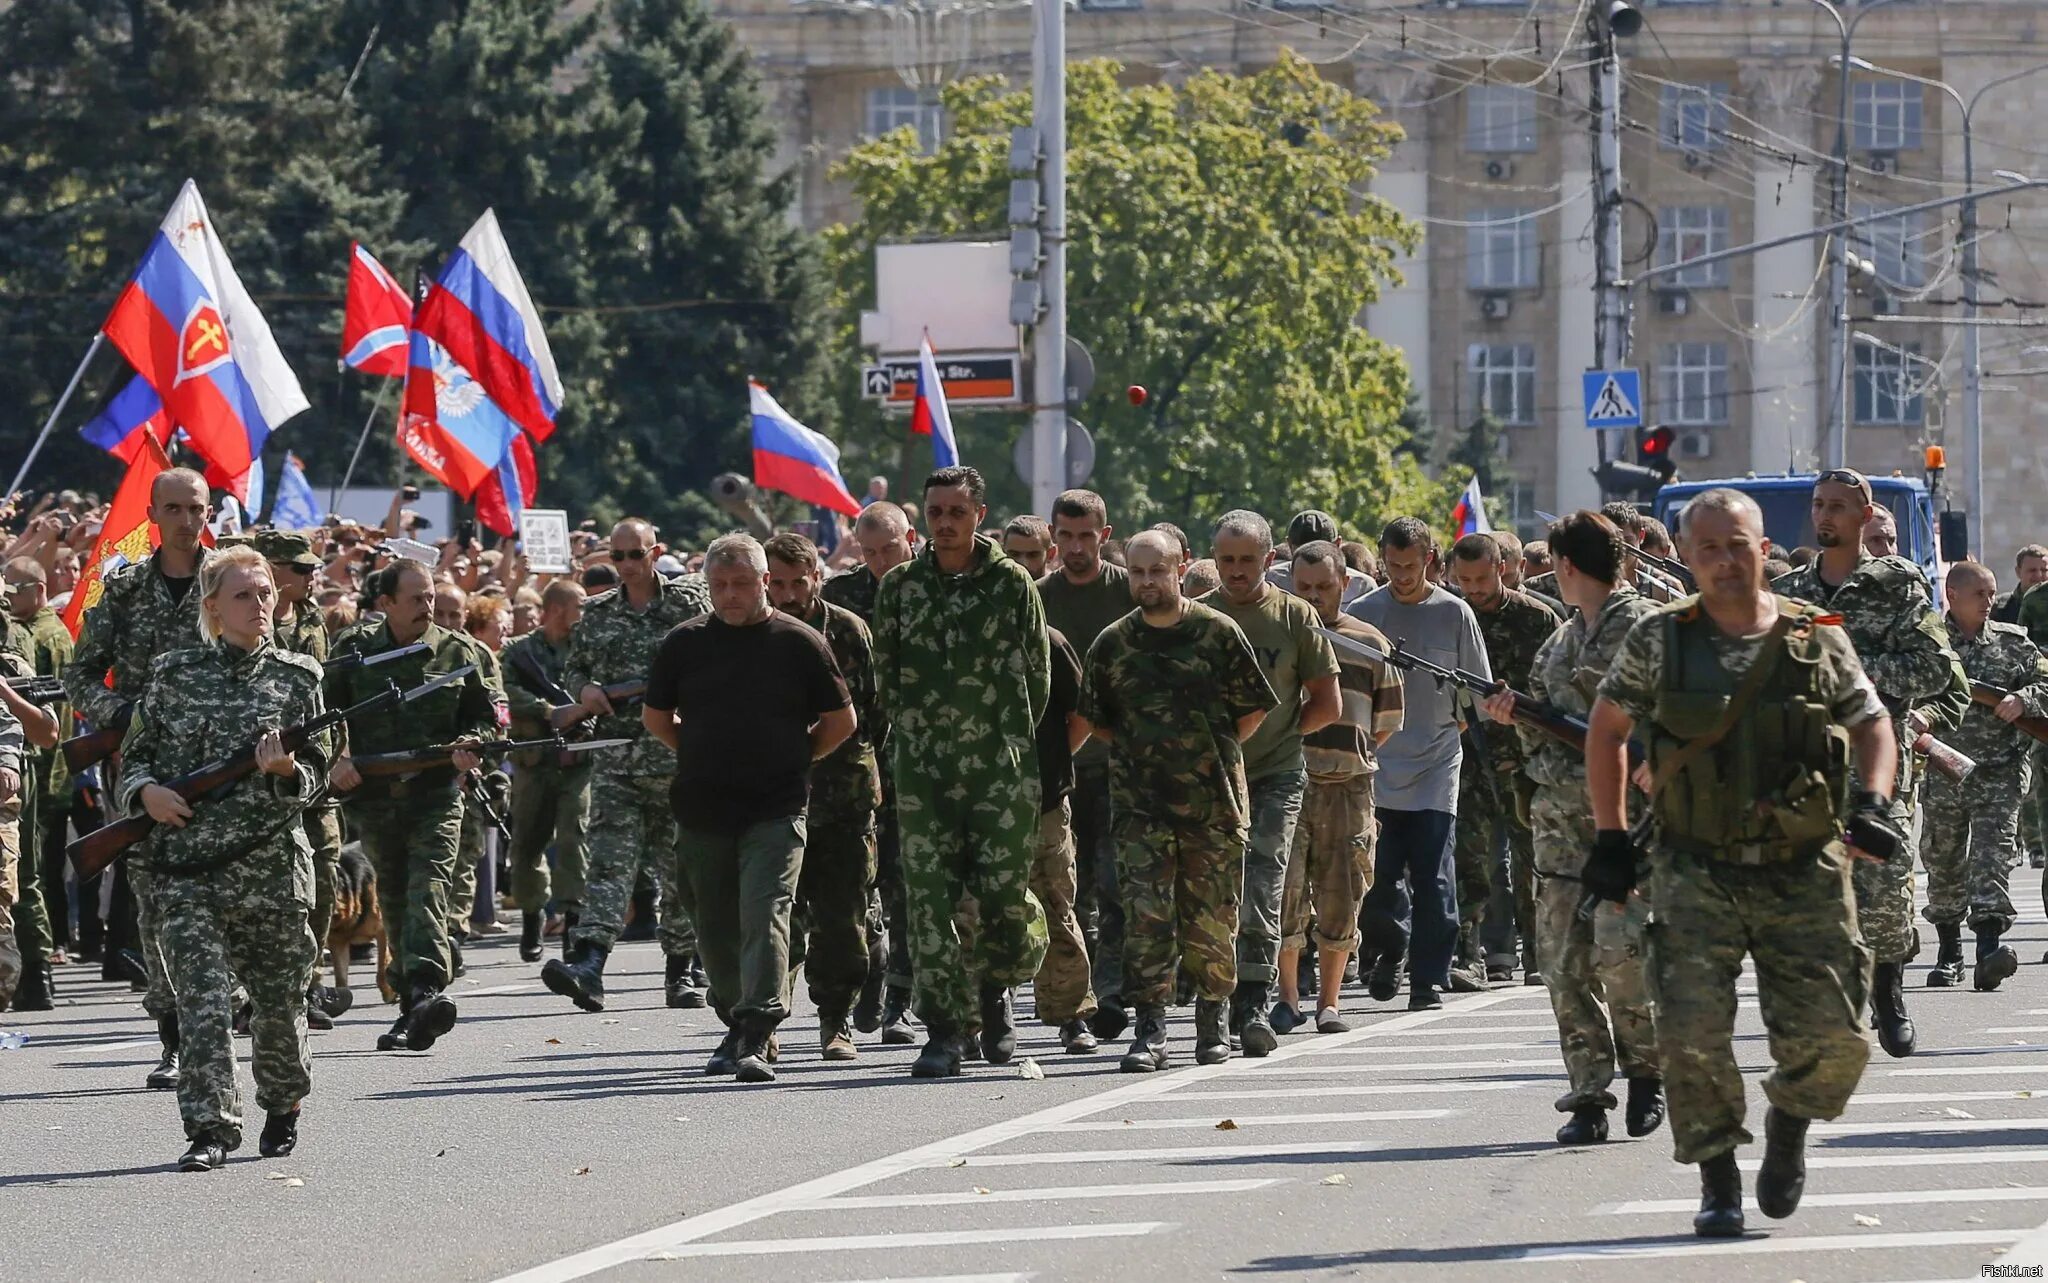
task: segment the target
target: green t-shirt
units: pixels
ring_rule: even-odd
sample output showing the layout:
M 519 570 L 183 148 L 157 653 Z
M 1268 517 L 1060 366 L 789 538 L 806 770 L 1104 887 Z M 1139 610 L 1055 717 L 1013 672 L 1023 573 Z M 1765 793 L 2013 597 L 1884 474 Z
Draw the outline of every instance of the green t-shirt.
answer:
M 1247 780 L 1305 768 L 1299 713 L 1301 688 L 1310 681 L 1337 675 L 1340 670 L 1333 646 L 1316 630 L 1320 621 L 1313 608 L 1299 598 L 1268 585 L 1259 602 L 1240 607 L 1229 602 L 1220 588 L 1198 599 L 1200 603 L 1225 614 L 1237 624 L 1246 637 L 1278 702 L 1244 746 Z
M 1104 561 L 1096 578 L 1087 584 L 1074 584 L 1057 567 L 1037 582 L 1048 625 L 1066 637 L 1078 656 L 1085 656 L 1095 640 L 1105 629 L 1136 609 L 1130 592 L 1128 572 L 1123 568 Z M 1074 758 L 1081 765 L 1102 763 L 1107 760 L 1107 750 L 1100 741 L 1091 738 Z

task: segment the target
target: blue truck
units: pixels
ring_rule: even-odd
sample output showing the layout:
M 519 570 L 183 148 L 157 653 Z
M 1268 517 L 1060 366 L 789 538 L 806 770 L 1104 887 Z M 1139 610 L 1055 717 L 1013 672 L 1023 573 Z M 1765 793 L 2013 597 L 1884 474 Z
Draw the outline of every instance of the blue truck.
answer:
M 1652 513 L 1675 532 L 1678 513 L 1692 497 L 1708 489 L 1728 487 L 1749 494 L 1763 510 L 1766 534 L 1774 548 L 1786 553 L 1799 546 L 1816 546 L 1809 508 L 1816 474 L 1752 474 L 1737 478 L 1676 481 L 1660 488 L 1652 504 Z M 1891 510 L 1899 532 L 1899 554 L 1923 567 L 1937 601 L 1941 600 L 1946 565 L 1941 552 L 1935 494 L 1923 480 L 1896 474 L 1869 477 L 1875 503 Z

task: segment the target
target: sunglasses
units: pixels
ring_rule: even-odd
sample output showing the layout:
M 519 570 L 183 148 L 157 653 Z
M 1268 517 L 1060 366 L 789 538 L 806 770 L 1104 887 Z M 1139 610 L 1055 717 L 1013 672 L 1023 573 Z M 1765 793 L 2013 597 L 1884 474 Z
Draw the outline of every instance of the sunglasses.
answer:
M 644 548 L 636 548 L 628 550 L 614 549 L 610 551 L 610 558 L 615 562 L 623 562 L 627 560 L 640 561 L 645 559 L 648 555 L 648 550 Z
M 1860 474 L 1846 470 L 1836 469 L 1820 473 L 1816 479 L 1816 484 L 1830 482 L 1846 485 L 1863 491 L 1868 484 Z

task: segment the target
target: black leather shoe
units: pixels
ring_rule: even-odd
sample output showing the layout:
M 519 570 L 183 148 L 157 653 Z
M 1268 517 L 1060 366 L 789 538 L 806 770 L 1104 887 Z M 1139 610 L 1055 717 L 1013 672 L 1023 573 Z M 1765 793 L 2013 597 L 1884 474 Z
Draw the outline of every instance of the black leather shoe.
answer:
M 401 1013 L 389 1031 L 379 1036 L 376 1043 L 376 1049 L 380 1051 L 397 1051 L 410 1050 L 408 1038 L 412 1005 L 410 994 L 402 1000 Z
M 1369 996 L 1375 1001 L 1386 1002 L 1394 1000 L 1399 991 L 1401 958 L 1395 954 L 1387 954 L 1376 960 L 1368 976 L 1367 987 Z
M 551 960 L 542 968 L 541 977 L 545 986 L 552 992 L 570 999 L 581 1011 L 602 1012 L 605 1006 L 603 972 L 607 959 L 607 951 L 584 941 L 576 946 L 566 960 Z
M 226 1148 L 218 1143 L 205 1139 L 193 1141 L 177 1163 L 181 1172 L 206 1172 L 216 1170 L 224 1166 L 226 1159 Z
M 1767 1109 L 1765 1123 L 1766 1147 L 1758 1174 L 1755 1195 L 1759 1210 L 1773 1219 L 1783 1219 L 1796 1211 L 1802 1197 L 1806 1172 L 1804 1147 L 1810 1120 L 1789 1115 L 1772 1106 Z
M 413 1007 L 407 1018 L 406 1038 L 409 1049 L 415 1051 L 428 1051 L 439 1038 L 451 1031 L 456 1022 L 458 1011 L 456 1003 L 438 990 L 423 987 L 415 991 Z
M 960 1076 L 963 1059 L 962 1039 L 957 1036 L 933 1032 L 925 1046 L 911 1066 L 910 1074 L 913 1078 L 933 1079 Z
M 161 1049 L 160 1060 L 147 1076 L 145 1082 L 147 1089 L 173 1090 L 178 1086 L 180 1037 L 175 1014 L 158 1018 L 158 1027 Z
M 1963 958 L 1960 923 L 1936 926 L 1939 943 L 1936 962 L 1925 980 L 1928 987 L 1951 987 L 1961 984 L 1963 977 Z
M 1426 1011 L 1440 1009 L 1443 1005 L 1442 999 L 1435 986 L 1417 981 L 1413 986 L 1408 1007 L 1409 1011 Z
M 1903 963 L 1878 963 L 1874 970 L 1872 985 L 1872 1010 L 1881 1048 L 1894 1059 L 1910 1056 L 1916 1048 L 1916 1030 L 1905 1009 L 1902 986 Z
M 268 1114 L 259 1142 L 259 1153 L 265 1158 L 281 1158 L 289 1156 L 295 1148 L 298 1139 L 299 1107 L 295 1107 L 288 1112 Z
M 880 1041 L 886 1045 L 913 1045 L 917 1040 L 917 1035 L 911 1023 L 908 1010 L 911 998 L 910 990 L 891 986 L 886 991 L 880 1031 Z
M 1100 1042 L 1108 1042 L 1120 1037 L 1129 1026 L 1129 1018 L 1126 1010 L 1122 1005 L 1112 1002 L 1103 1002 L 1088 1020 L 1090 1030 Z
M 769 1083 L 777 1080 L 772 1064 L 775 1056 L 769 1045 L 771 1035 L 765 1031 L 749 1030 L 741 1038 L 735 1073 L 737 1081 L 745 1083 Z
M 1579 1146 L 1601 1143 L 1608 1139 L 1609 1126 L 1605 1109 L 1597 1105 L 1587 1105 L 1574 1110 L 1569 1119 L 1556 1131 L 1556 1139 L 1560 1145 Z
M 1974 968 L 1973 987 L 1978 992 L 1996 991 L 2002 982 L 2016 973 L 2019 967 L 2019 960 L 2016 953 L 2009 945 L 1997 944 L 1987 952 L 1981 949 Z
M 1166 1069 L 1167 1063 L 1165 1011 L 1164 1006 L 1143 1006 L 1138 1009 L 1134 1041 L 1120 1062 L 1119 1071 L 1127 1073 L 1151 1073 Z M 1221 1020 L 1221 1004 L 1201 999 L 1203 1004 L 1217 1008 L 1216 1019 Z
M 334 1026 L 333 1019 L 320 1006 L 313 996 L 309 993 L 305 1011 L 305 1017 L 309 1031 L 331 1031 Z
M 1198 998 L 1196 1002 L 1196 1059 L 1198 1064 L 1205 1065 L 1221 1064 L 1229 1060 L 1233 1054 L 1227 1030 L 1227 1015 L 1224 1002 Z
M 1255 1059 L 1267 1057 L 1278 1048 L 1278 1038 L 1266 1010 L 1266 986 L 1254 985 L 1247 990 L 1241 986 L 1239 991 L 1245 996 L 1245 1004 L 1238 1031 L 1241 1049 L 1246 1057 Z
M 704 1067 L 706 1075 L 721 1076 L 735 1073 L 737 1069 L 742 1038 L 738 1029 L 728 1029 Z
M 330 1018 L 339 1018 L 353 1007 L 354 995 L 351 989 L 328 986 L 317 986 L 317 1002 Z
M 980 993 L 982 1025 L 979 1041 L 983 1055 L 991 1065 L 1006 1064 L 1013 1058 L 1016 1046 L 1016 1033 L 1014 1021 L 1014 1002 L 1010 988 L 1001 985 L 983 984 Z
M 1065 1054 L 1075 1055 L 1090 1054 L 1098 1050 L 1099 1042 L 1084 1019 L 1077 1017 L 1063 1023 L 1059 1028 L 1059 1037 Z
M 665 1003 L 669 1009 L 701 1009 L 707 1004 L 702 986 L 693 982 L 691 957 L 685 956 L 671 956 L 666 959 L 665 984 Z
M 1745 1232 L 1740 1173 L 1735 1154 L 1731 1150 L 1699 1164 L 1701 1175 L 1701 1203 L 1693 1222 L 1696 1236 L 1709 1238 L 1738 1238 Z
M 1665 1119 L 1666 1106 L 1661 1077 L 1629 1078 L 1625 1117 L 1626 1130 L 1630 1137 L 1639 1138 L 1655 1132 Z
M 519 952 L 521 960 L 530 963 L 540 961 L 543 955 L 542 939 L 545 921 L 545 909 L 523 911 Z

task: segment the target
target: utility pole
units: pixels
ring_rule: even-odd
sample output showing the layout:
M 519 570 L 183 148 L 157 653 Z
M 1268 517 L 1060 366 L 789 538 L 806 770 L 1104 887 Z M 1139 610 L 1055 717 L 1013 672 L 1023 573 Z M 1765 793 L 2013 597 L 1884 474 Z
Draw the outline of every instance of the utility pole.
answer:
M 1065 295 L 1066 207 L 1065 70 L 1064 22 L 1066 0 L 1034 0 L 1034 124 L 1042 151 L 1039 229 L 1042 258 L 1038 276 L 1042 289 L 1042 313 L 1033 329 L 1032 430 L 1032 511 L 1050 517 L 1054 500 L 1065 487 L 1067 408 L 1065 359 L 1067 333 Z
M 1620 113 L 1621 78 L 1616 37 L 1630 37 L 1641 28 L 1642 16 L 1629 0 L 1613 0 L 1601 13 L 1597 8 L 1587 23 L 1595 60 L 1592 70 L 1593 101 L 1596 297 L 1594 369 L 1611 370 L 1628 365 L 1631 321 L 1630 292 L 1622 280 L 1622 218 Z M 1599 458 L 1602 465 L 1628 453 L 1629 432 L 1625 430 L 1600 432 Z

